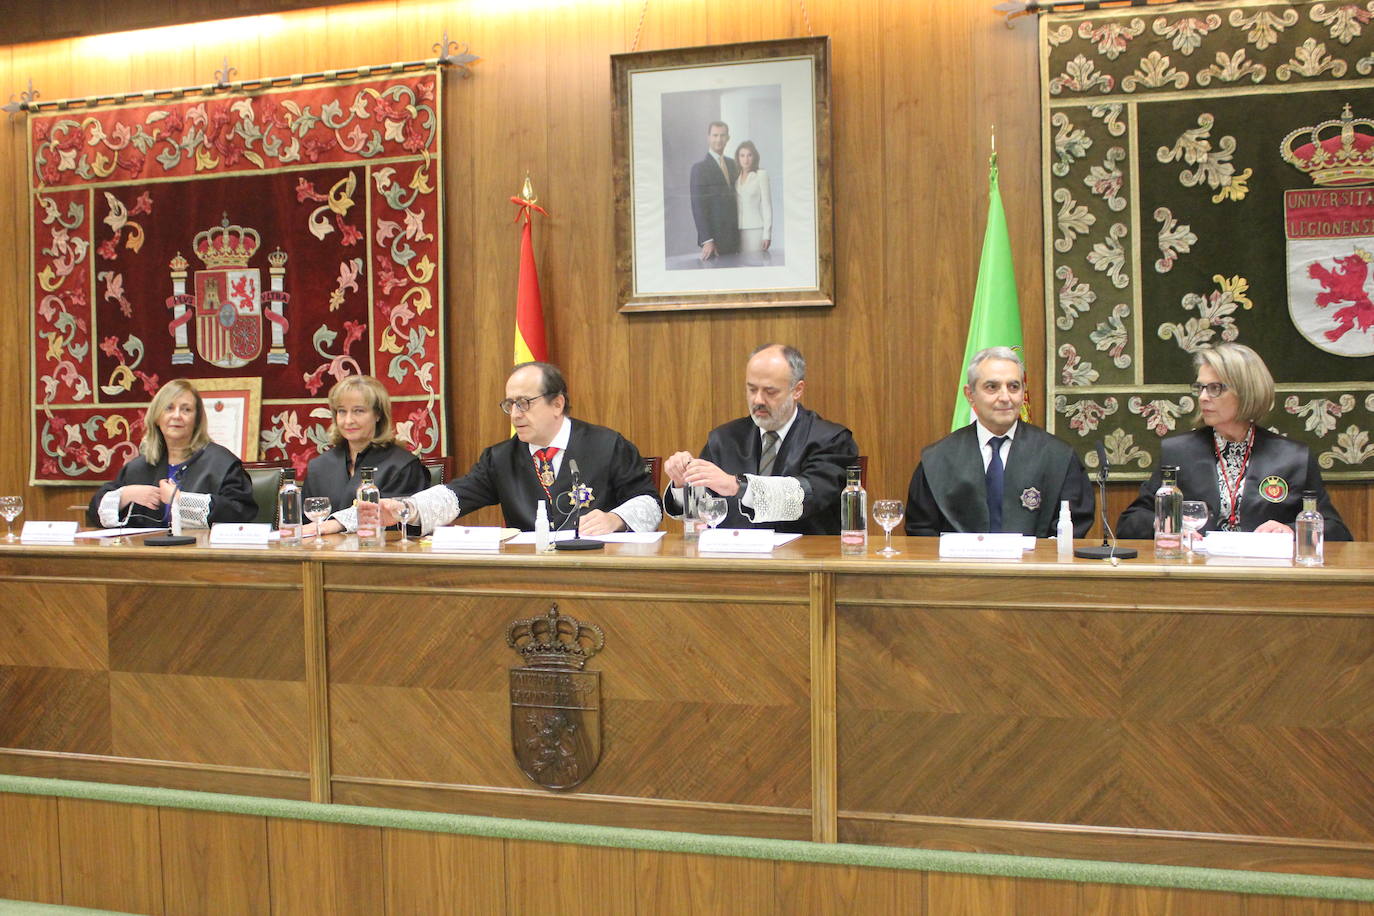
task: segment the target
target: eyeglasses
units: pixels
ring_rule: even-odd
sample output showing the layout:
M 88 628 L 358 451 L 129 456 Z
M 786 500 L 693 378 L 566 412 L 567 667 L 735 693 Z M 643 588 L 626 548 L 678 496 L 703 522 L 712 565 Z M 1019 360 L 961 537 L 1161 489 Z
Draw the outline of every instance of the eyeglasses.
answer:
M 505 399 L 500 402 L 499 406 L 503 413 L 510 415 L 515 409 L 519 409 L 522 413 L 529 411 L 534 402 L 542 398 L 549 397 L 549 394 L 542 394 L 532 398 L 528 397 L 510 398 Z
M 1193 383 L 1190 387 L 1195 396 L 1200 396 L 1204 391 L 1210 397 L 1215 399 L 1230 389 L 1227 384 L 1219 382 L 1205 383 Z

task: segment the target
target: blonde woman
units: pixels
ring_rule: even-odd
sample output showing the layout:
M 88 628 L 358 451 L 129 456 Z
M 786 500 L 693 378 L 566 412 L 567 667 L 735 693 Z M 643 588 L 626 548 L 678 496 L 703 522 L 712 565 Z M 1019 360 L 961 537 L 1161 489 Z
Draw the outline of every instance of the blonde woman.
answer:
M 210 441 L 203 401 L 191 382 L 181 378 L 168 381 L 155 395 L 145 414 L 145 431 L 139 455 L 123 466 L 114 481 L 103 485 L 88 504 L 87 523 L 102 527 L 162 527 L 171 525 L 171 502 L 177 496 L 183 528 L 206 528 L 217 522 L 252 522 L 258 513 L 250 480 L 239 459 L 223 447 Z
M 428 474 L 418 458 L 396 441 L 389 394 L 377 379 L 366 375 L 354 375 L 337 382 L 329 393 L 329 402 L 334 421 L 331 430 L 331 447 L 308 463 L 302 497 L 323 496 L 330 498 L 333 514 L 320 524 L 318 533 L 307 525 L 306 533 L 328 534 L 356 530 L 356 511 L 353 507 L 363 468 L 373 468 L 375 484 L 384 498 L 406 496 L 428 487 Z
M 771 193 L 768 174 L 761 169 L 758 150 L 752 141 L 747 140 L 740 143 L 735 152 L 735 159 L 739 166 L 739 175 L 735 183 L 741 252 L 756 253 L 767 251 L 770 246 L 773 221 Z

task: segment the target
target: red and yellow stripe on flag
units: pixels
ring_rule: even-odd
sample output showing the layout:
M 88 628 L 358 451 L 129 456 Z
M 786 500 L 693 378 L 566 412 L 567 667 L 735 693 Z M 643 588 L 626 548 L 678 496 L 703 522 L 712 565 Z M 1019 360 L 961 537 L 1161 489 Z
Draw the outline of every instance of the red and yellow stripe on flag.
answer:
M 515 220 L 523 220 L 516 308 L 516 323 L 514 335 L 514 364 L 535 360 L 547 362 L 548 354 L 542 301 L 532 243 L 531 210 L 548 216 L 547 212 L 536 203 L 529 177 L 526 176 L 521 195 L 510 199 L 519 208 Z

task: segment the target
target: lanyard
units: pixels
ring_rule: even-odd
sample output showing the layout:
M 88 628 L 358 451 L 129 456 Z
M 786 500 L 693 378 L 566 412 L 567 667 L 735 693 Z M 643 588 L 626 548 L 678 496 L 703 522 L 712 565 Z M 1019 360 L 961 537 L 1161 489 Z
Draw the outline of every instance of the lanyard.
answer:
M 537 477 L 548 499 L 551 508 L 553 503 L 550 488 L 554 481 L 555 477 L 552 464 L 552 459 L 560 449 L 551 446 L 534 452 L 532 456 Z
M 1233 486 L 1226 463 L 1222 456 L 1220 446 L 1214 436 L 1214 448 L 1223 484 L 1230 498 L 1231 510 L 1228 521 L 1232 529 L 1236 528 L 1239 509 L 1239 497 L 1252 449 L 1255 433 L 1255 429 L 1252 424 L 1245 441 L 1245 448 L 1240 466 Z

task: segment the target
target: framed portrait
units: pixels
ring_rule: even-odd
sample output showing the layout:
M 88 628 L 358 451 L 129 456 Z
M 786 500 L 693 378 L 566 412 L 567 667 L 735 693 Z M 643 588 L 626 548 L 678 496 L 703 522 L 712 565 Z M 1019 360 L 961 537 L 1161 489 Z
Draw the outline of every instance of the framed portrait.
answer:
M 621 312 L 833 305 L 831 140 L 828 37 L 818 37 L 612 55 L 614 188 L 616 204 L 616 271 Z
M 258 461 L 259 423 L 261 404 L 261 378 L 245 377 L 241 378 L 195 379 L 190 380 L 200 394 L 205 407 L 207 427 L 211 440 L 229 450 L 242 461 Z

